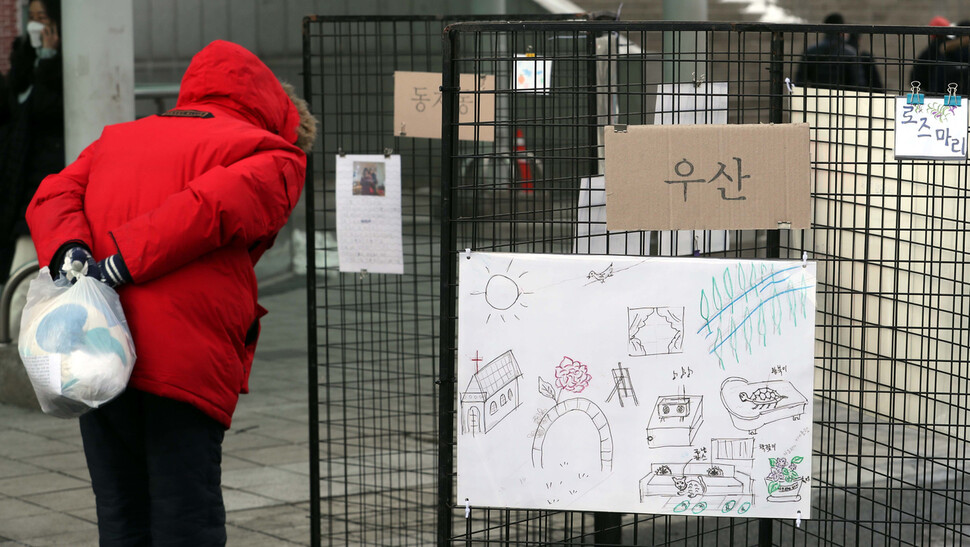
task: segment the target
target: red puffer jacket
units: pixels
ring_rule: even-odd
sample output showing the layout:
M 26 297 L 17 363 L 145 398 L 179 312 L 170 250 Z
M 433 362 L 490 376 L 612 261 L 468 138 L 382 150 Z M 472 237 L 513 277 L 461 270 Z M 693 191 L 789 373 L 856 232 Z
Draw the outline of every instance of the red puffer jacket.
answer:
M 27 218 L 41 264 L 47 264 L 63 244 L 76 240 L 89 246 L 97 261 L 120 252 L 134 282 L 118 288 L 138 357 L 129 385 L 144 391 L 193 404 L 228 428 L 240 393 L 247 392 L 259 317 L 266 313 L 257 303 L 257 284 L 253 267 L 261 254 L 268 249 L 299 199 L 305 177 L 306 155 L 294 144 L 300 115 L 274 75 L 254 54 L 235 44 L 216 40 L 194 57 L 183 78 L 175 111 L 109 127 L 69 167 L 44 179 L 28 210 Z

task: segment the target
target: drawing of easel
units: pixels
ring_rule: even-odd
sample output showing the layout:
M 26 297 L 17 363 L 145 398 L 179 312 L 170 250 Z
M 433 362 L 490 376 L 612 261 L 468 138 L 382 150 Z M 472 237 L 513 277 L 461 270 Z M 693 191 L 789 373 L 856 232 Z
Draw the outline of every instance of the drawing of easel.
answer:
M 623 397 L 632 397 L 635 405 L 638 406 L 638 401 L 629 374 L 628 368 L 619 366 L 611 371 L 614 379 L 614 387 L 606 401 L 607 403 L 611 401 L 614 395 L 616 395 L 621 406 L 624 407 Z

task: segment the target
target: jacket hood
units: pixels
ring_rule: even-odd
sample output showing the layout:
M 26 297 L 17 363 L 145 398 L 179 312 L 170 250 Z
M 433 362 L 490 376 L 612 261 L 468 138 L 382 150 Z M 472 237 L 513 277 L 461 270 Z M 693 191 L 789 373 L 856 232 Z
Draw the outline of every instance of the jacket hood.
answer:
M 176 108 L 202 103 L 215 103 L 233 110 L 255 125 L 280 136 L 290 143 L 294 143 L 297 137 L 296 130 L 300 122 L 299 113 L 270 69 L 251 52 L 239 45 L 217 39 L 205 47 L 194 56 L 182 79 Z

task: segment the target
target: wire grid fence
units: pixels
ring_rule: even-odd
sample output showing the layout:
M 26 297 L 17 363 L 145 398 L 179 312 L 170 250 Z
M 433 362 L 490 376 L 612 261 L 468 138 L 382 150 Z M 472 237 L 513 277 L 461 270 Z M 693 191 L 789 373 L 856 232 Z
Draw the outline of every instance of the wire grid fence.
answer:
M 693 255 L 711 257 L 800 258 L 805 251 L 818 265 L 811 520 L 799 522 L 762 519 L 630 515 L 473 507 L 468 517 L 463 503 L 454 499 L 454 482 L 439 483 L 441 544 L 470 545 L 970 545 L 970 503 L 967 499 L 968 346 L 967 163 L 893 159 L 894 97 L 910 91 L 913 67 L 945 69 L 966 96 L 970 85 L 963 85 L 970 29 L 949 29 L 956 54 L 925 65 L 915 61 L 926 48 L 942 47 L 929 28 L 698 23 L 461 23 L 448 27 L 445 42 L 444 214 L 440 397 L 441 477 L 454 476 L 455 410 L 456 259 L 463 250 L 570 254 Z M 601 212 L 604 190 L 591 182 L 604 173 L 602 131 L 610 124 L 715 123 L 737 124 L 808 122 L 811 127 L 813 229 L 607 233 Z M 509 78 L 518 54 L 534 53 L 538 62 L 552 60 L 550 89 L 515 92 Z M 460 122 L 456 111 L 461 100 L 482 99 L 487 93 L 510 108 L 493 121 Z M 458 128 L 524 131 L 524 147 L 455 139 Z M 496 74 L 496 90 L 459 88 L 459 74 Z M 808 49 L 825 40 L 855 44 L 842 58 L 814 54 Z M 722 99 L 724 112 L 685 113 L 689 104 Z M 534 166 L 531 179 L 524 185 L 521 166 Z
M 437 372 L 439 284 L 441 140 L 393 136 L 394 71 L 441 72 L 442 30 L 451 21 L 496 19 L 500 16 L 474 15 L 470 16 L 386 16 L 310 17 L 304 20 L 304 94 L 321 123 L 319 144 L 312 153 L 306 190 L 310 388 L 311 504 L 311 533 L 313 545 L 428 545 L 437 538 Z M 335 180 L 336 157 L 341 154 L 385 154 L 401 154 L 404 275 L 340 272 L 337 258 Z M 585 15 L 531 15 L 503 18 L 562 19 Z

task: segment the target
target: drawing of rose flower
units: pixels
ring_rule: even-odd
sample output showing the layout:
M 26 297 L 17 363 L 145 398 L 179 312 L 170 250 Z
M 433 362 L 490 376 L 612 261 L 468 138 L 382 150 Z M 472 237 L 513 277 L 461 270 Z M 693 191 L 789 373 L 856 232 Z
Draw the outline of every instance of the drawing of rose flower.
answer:
M 588 372 L 587 366 L 568 357 L 564 356 L 561 362 L 555 369 L 556 385 L 561 388 L 574 393 L 580 393 L 587 388 L 592 377 Z

